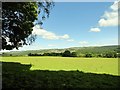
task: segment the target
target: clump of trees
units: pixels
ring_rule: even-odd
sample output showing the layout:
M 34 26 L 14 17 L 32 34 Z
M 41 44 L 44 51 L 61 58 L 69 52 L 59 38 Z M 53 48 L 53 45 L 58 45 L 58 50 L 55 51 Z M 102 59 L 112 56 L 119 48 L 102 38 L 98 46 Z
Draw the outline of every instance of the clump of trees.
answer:
M 54 53 L 56 52 L 46 53 L 40 54 L 34 53 L 36 54 L 29 53 L 28 56 L 55 56 L 68 57 L 83 57 L 90 58 L 94 57 L 107 58 L 119 58 L 120 56 L 120 54 L 113 52 L 115 53 L 106 53 L 108 52 L 104 53 L 98 54 L 87 53 L 79 55 L 75 52 L 71 52 L 68 50 L 66 50 L 62 53 Z
M 82 53 L 78 54 L 77 52 L 72 52 L 68 50 L 63 51 L 65 52 L 56 52 L 42 53 L 30 53 L 26 55 L 31 56 L 53 56 L 66 57 L 80 57 L 91 58 L 95 57 L 96 58 L 120 58 L 120 53 L 114 52 L 110 52 L 98 53 L 100 54 L 96 53 Z M 22 54 L 10 53 L 1 53 L 1 56 L 24 56 L 27 54 L 20 55 Z
M 29 53 L 28 56 L 56 56 L 69 57 L 77 57 L 77 56 L 76 52 L 71 52 L 68 50 L 66 50 L 62 53 L 56 53 L 54 52 L 41 54 L 38 54 L 34 53 L 36 54 Z
M 95 57 L 108 58 L 116 58 L 120 57 L 120 55 L 117 53 L 109 53 L 97 54 L 98 55 L 95 54 L 87 53 L 83 56 L 86 57 L 90 57 L 88 58 Z
M 90 58 L 94 56 L 90 53 L 86 53 L 88 54 L 85 54 L 85 57 L 89 57 Z
M 48 53 L 40 54 L 34 53 L 36 54 L 29 53 L 28 56 L 62 56 L 62 53 Z
M 77 57 L 77 56 L 76 52 L 71 52 L 68 50 L 67 50 L 63 52 L 62 56 L 65 57 Z

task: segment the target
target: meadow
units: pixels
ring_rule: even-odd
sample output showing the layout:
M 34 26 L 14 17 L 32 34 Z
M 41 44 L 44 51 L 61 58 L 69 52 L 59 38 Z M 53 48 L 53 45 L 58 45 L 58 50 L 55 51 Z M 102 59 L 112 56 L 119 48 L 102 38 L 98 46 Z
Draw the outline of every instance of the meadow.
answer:
M 56 71 L 63 70 L 68 71 L 73 70 L 77 70 L 85 72 L 89 72 L 94 73 L 102 74 L 106 73 L 104 74 L 118 75 L 118 59 L 116 58 L 80 58 L 64 57 L 43 57 L 45 56 L 41 57 L 29 57 L 25 56 L 27 57 L 2 57 L 1 61 L 6 62 L 18 62 L 22 64 L 30 64 L 33 66 L 29 69 L 32 70 L 45 70 Z
M 0 61 L 2 61 L 2 86 L 3 90 L 5 89 L 5 90 L 9 88 L 11 89 L 22 90 L 36 90 L 40 89 L 45 90 L 43 89 L 50 90 L 64 90 L 73 89 L 73 90 L 85 88 L 93 88 L 97 90 L 106 89 L 116 89 L 120 88 L 119 85 L 120 77 L 118 74 L 118 59 L 116 58 L 82 58 L 62 57 L 48 57 L 44 56 L 40 57 L 34 56 L 36 57 L 29 57 L 26 56 L 22 57 L 1 57 Z

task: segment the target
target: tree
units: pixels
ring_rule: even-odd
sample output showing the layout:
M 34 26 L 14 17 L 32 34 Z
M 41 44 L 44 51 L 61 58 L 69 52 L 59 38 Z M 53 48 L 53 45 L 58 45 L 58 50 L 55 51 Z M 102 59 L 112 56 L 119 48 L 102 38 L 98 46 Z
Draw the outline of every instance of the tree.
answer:
M 86 56 L 84 57 L 92 57 L 92 54 L 88 53 L 84 55 Z
M 112 53 L 107 53 L 106 52 L 105 57 L 109 58 L 113 58 L 114 56 L 114 54 Z
M 70 57 L 71 56 L 71 52 L 69 50 L 65 50 L 62 55 L 64 57 Z
M 3 2 L 2 5 L 2 39 L 1 37 L 2 41 L 2 49 L 5 49 L 10 50 L 14 48 L 18 49 L 18 47 L 25 45 L 31 44 L 34 40 L 35 42 L 35 36 L 32 35 L 32 30 L 34 29 L 32 29 L 34 25 L 38 24 L 42 25 L 44 19 L 48 17 L 49 17 L 50 10 L 51 8 L 54 4 L 49 0 L 51 2 L 48 2 L 48 0 L 45 0 L 45 2 Z M 41 15 L 41 19 L 37 19 L 38 15 Z M 33 23 L 36 19 L 37 20 L 35 24 Z
M 113 56 L 115 58 L 117 58 L 117 53 L 114 53 Z
M 98 54 L 97 57 L 103 57 L 103 55 L 102 54 Z
M 28 56 L 32 56 L 31 52 L 30 54 L 29 52 Z
M 76 52 L 72 52 L 71 55 L 71 57 L 77 57 L 77 53 Z

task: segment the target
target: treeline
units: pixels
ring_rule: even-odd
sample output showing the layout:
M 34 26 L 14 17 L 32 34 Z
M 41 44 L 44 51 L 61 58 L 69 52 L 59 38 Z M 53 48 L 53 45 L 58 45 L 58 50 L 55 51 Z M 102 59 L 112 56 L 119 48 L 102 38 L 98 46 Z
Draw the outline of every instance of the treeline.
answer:
M 120 54 L 113 52 L 115 53 L 110 52 L 112 53 L 106 53 L 108 52 L 100 54 L 95 54 L 89 53 L 76 55 L 78 54 L 75 52 L 71 52 L 68 50 L 67 50 L 62 53 L 54 53 L 56 52 L 46 53 L 40 54 L 34 53 L 36 54 L 29 53 L 28 56 L 55 56 L 68 57 L 86 57 L 90 58 L 95 57 L 108 58 L 116 58 L 120 57 Z
M 56 53 L 54 52 L 41 54 L 34 53 L 36 54 L 29 53 L 28 56 L 56 56 L 69 57 L 77 57 L 77 56 L 76 52 L 71 52 L 68 50 L 64 51 L 66 52 L 60 53 Z
M 34 53 L 36 54 L 29 53 L 28 56 L 62 56 L 62 53 L 48 53 L 40 54 Z
M 116 53 L 110 53 L 98 54 L 94 54 L 88 53 L 83 56 L 85 57 L 95 57 L 108 58 L 116 58 L 120 57 L 120 55 Z

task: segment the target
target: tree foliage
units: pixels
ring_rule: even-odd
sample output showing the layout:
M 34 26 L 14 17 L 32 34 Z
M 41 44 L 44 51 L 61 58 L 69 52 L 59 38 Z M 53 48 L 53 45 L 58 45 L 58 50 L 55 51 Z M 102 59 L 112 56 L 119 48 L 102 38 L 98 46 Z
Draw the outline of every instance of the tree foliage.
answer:
M 85 57 L 92 57 L 92 54 L 91 53 L 87 53 L 86 55 L 85 53 Z
M 71 55 L 71 57 L 77 57 L 77 53 L 76 52 L 72 52 Z
M 65 50 L 62 54 L 63 57 L 77 57 L 77 53 L 75 52 L 70 52 L 69 50 Z
M 53 5 L 54 5 L 53 2 L 47 2 L 47 0 L 44 1 L 46 2 L 3 2 L 2 5 L 2 49 L 5 49 L 10 50 L 14 48 L 18 49 L 18 47 L 29 44 L 35 40 L 35 36 L 31 36 L 32 32 L 33 29 L 32 29 L 35 24 L 42 24 L 43 20 L 48 17 L 49 17 L 50 10 Z M 37 18 L 40 13 L 41 19 L 40 18 L 39 22 L 33 23 L 35 20 L 39 20 Z
M 70 57 L 71 56 L 71 52 L 68 50 L 66 50 L 64 51 L 62 56 L 65 57 Z

